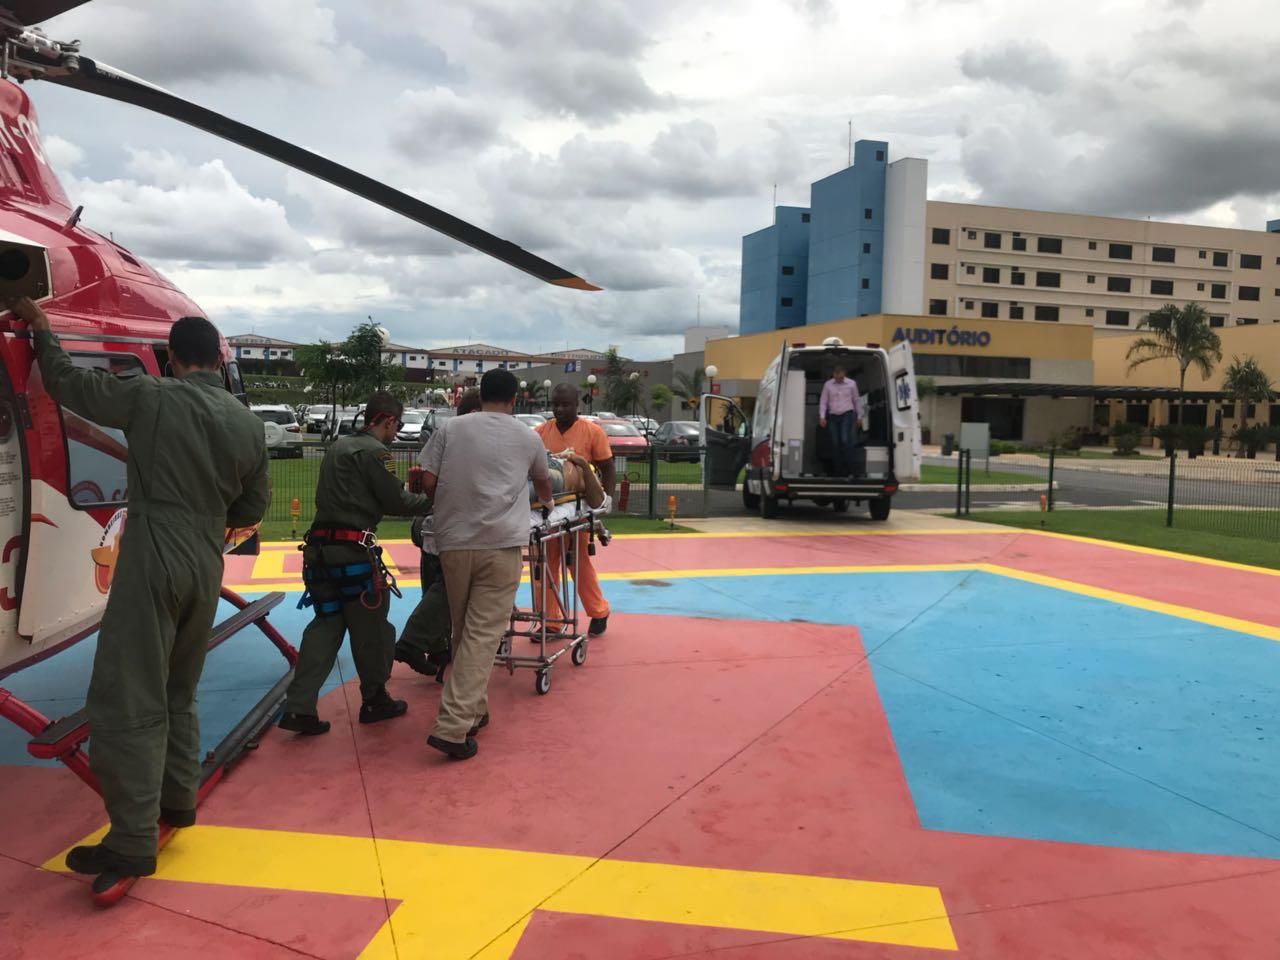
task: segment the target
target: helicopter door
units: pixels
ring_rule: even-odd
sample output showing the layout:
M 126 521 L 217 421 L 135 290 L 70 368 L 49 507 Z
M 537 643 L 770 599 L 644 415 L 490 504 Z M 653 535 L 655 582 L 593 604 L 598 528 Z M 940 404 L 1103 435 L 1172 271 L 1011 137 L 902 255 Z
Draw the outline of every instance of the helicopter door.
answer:
M 19 627 L 37 648 L 56 644 L 91 631 L 100 619 L 110 587 L 124 523 L 127 494 L 127 441 L 122 431 L 104 427 L 56 405 L 45 391 L 33 362 L 28 394 L 36 435 L 54 448 L 41 451 L 43 474 L 31 478 L 31 519 Z M 63 343 L 75 366 L 102 370 L 120 378 L 143 375 L 145 371 L 141 357 L 130 353 L 103 350 L 99 344 L 78 344 L 68 341 Z
M 0 363 L 0 676 L 4 675 L 6 666 L 25 660 L 31 653 L 31 644 L 19 632 L 19 608 L 26 508 L 26 486 L 24 480 L 26 461 L 21 428 L 9 379 L 4 367 Z
M 702 398 L 701 423 L 707 482 L 710 487 L 732 490 L 736 488 L 738 477 L 747 463 L 750 452 L 750 433 L 749 422 L 740 407 L 730 399 L 717 394 L 704 394 Z

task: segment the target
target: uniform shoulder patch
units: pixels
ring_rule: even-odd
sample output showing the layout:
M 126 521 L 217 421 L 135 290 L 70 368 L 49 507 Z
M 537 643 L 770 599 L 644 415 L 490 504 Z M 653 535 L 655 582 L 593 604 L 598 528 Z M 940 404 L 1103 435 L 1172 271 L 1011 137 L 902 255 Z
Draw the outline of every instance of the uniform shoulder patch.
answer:
M 396 467 L 393 455 L 390 451 L 384 450 L 375 454 L 383 466 L 389 473 L 395 474 Z

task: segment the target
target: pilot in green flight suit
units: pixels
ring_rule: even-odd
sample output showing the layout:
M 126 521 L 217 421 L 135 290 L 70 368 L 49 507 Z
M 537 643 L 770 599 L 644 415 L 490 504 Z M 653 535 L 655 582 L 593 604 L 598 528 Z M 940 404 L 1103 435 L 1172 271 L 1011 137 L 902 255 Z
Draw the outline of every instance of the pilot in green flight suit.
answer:
M 105 371 L 77 368 L 59 345 L 42 310 L 25 297 L 11 304 L 15 315 L 31 325 L 44 389 L 64 407 L 102 426 L 123 430 L 128 442 L 128 512 L 111 589 L 100 628 L 87 701 L 90 760 L 112 825 L 100 845 L 76 847 L 67 855 L 67 866 L 80 873 L 143 876 L 154 873 L 159 819 L 176 828 L 193 824 L 200 773 L 200 744 L 195 696 L 219 599 L 226 527 L 255 526 L 263 517 L 271 496 L 262 422 L 225 390 L 221 374 L 222 344 L 216 328 L 203 317 L 178 319 L 168 335 L 173 378 L 142 376 L 120 379 Z
M 402 425 L 403 405 L 389 393 L 377 392 L 365 407 L 366 428 L 332 443 L 321 465 L 316 492 L 316 516 L 307 534 L 303 555 L 306 594 L 303 602 L 314 607 L 315 616 L 304 632 L 280 727 L 307 736 L 327 733 L 331 725 L 317 716 L 319 690 L 333 668 L 344 634 L 349 632 L 352 655 L 360 681 L 362 701 L 359 722 L 372 723 L 404 715 L 408 704 L 391 698 L 385 687 L 393 663 L 395 632 L 388 620 L 391 590 L 380 562 L 381 548 L 373 546 L 372 533 L 385 514 L 406 516 L 426 513 L 431 505 L 428 497 L 407 492 L 391 469 L 394 463 L 387 447 Z

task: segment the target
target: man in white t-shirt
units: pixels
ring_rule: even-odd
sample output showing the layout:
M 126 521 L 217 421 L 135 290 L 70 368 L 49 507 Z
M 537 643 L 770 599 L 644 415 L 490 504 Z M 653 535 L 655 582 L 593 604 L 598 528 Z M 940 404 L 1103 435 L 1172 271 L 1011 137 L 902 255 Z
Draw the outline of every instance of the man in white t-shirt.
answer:
M 551 505 L 552 493 L 545 453 L 540 438 L 512 416 L 519 381 L 508 371 L 499 369 L 487 372 L 480 381 L 481 412 L 448 420 L 433 435 L 424 454 L 424 491 L 433 498 L 434 533 L 445 580 L 453 628 L 452 667 L 444 684 L 439 711 L 427 743 L 452 759 L 468 759 L 476 754 L 475 734 L 488 722 L 487 687 L 496 652 L 507 627 L 521 576 L 523 548 L 529 539 L 529 478 L 542 504 Z

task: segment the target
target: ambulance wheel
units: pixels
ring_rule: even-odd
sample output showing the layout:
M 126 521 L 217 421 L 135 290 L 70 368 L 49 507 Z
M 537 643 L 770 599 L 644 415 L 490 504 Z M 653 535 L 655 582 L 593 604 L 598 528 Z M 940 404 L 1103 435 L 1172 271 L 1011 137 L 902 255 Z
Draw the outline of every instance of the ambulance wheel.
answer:
M 535 677 L 535 690 L 538 695 L 545 695 L 550 692 L 551 683 L 551 679 L 549 671 L 545 669 L 541 669 L 536 672 Z
M 761 519 L 776 519 L 779 512 L 779 503 L 778 498 L 765 495 L 761 495 L 759 499 L 759 507 Z
M 587 655 L 587 642 L 586 639 L 574 646 L 571 652 L 571 662 L 576 666 L 580 666 L 585 662 Z
M 742 491 L 744 508 L 749 511 L 755 511 L 759 509 L 760 495 L 751 492 L 748 485 L 748 481 L 744 477 Z
M 832 506 L 835 513 L 846 513 L 849 508 L 849 500 L 841 498 L 837 498 L 832 501 Z
M 869 503 L 870 516 L 872 520 L 879 521 L 884 521 L 888 519 L 891 509 L 891 498 L 887 497 L 879 497 L 881 498 L 872 499 Z

